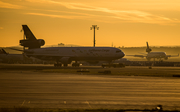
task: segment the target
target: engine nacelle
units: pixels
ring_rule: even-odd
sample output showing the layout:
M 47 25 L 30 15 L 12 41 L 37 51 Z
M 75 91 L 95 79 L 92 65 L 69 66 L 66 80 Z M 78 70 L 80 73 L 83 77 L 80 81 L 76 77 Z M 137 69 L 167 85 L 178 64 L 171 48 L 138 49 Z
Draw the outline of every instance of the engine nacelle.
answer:
M 26 47 L 28 47 L 30 49 L 39 48 L 44 45 L 45 45 L 45 41 L 43 39 L 39 39 L 37 40 L 20 40 L 20 45 Z
M 41 46 L 45 45 L 45 41 L 43 39 L 39 39 L 36 41 L 38 41 L 40 46 Z

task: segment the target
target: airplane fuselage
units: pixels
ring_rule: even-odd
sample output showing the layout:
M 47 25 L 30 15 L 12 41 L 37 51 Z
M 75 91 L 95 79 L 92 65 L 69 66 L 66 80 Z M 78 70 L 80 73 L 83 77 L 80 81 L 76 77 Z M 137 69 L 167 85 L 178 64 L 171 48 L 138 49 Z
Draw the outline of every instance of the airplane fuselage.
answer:
M 164 52 L 151 52 L 147 54 L 147 57 L 150 58 L 157 58 L 155 57 L 159 58 L 163 58 L 166 57 L 166 53 Z
M 148 53 L 146 58 L 148 59 L 155 58 L 159 59 L 163 58 L 167 58 L 167 56 L 165 52 L 152 52 Z
M 49 47 L 51 48 L 47 48 L 29 49 L 25 51 L 27 51 L 26 54 L 27 56 L 31 56 L 39 59 L 46 60 L 51 60 L 58 61 L 66 63 L 70 63 L 72 61 L 92 61 L 90 60 L 96 61 L 94 60 L 103 61 L 110 61 L 124 57 L 125 54 L 119 49 L 111 47 Z
M 169 57 L 178 57 L 179 55 L 180 54 L 176 55 L 166 55 L 166 53 L 164 52 L 152 52 L 151 53 L 152 49 L 151 50 L 148 44 L 148 41 L 147 43 L 147 47 L 146 52 L 148 52 L 148 54 L 142 55 L 127 55 L 130 56 L 139 57 L 144 58 L 145 56 L 147 60 L 150 61 L 152 57 L 153 58 L 155 62 L 155 59 L 159 59 L 161 61 L 163 60 L 161 60 L 163 57 L 166 61 Z

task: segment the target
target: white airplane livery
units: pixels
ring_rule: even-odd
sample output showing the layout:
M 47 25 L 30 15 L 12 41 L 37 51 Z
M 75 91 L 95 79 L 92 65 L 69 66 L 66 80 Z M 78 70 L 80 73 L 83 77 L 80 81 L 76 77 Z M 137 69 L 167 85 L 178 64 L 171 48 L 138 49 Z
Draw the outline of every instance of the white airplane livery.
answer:
M 161 61 L 162 59 L 166 60 L 170 57 L 178 57 L 179 55 L 180 54 L 176 55 L 166 55 L 166 53 L 164 52 L 150 52 L 153 50 L 149 48 L 148 41 L 147 43 L 147 47 L 146 52 L 148 52 L 148 54 L 142 55 L 126 55 L 128 56 L 141 57 L 142 58 L 146 57 L 146 58 L 149 62 L 151 59 L 155 59 L 153 60 L 158 59 Z
M 64 64 L 64 66 L 68 66 L 66 65 L 69 64 L 73 61 L 105 61 L 112 62 L 110 61 L 115 60 L 123 57 L 124 55 L 124 54 L 120 49 L 108 47 L 49 47 L 51 48 L 47 48 L 31 49 L 25 50 L 26 55 L 32 57 L 30 56 L 43 60 L 52 60 L 58 62 L 60 62 Z
M 61 66 L 62 63 L 65 67 L 73 61 L 77 64 L 77 61 L 105 61 L 110 62 L 113 60 L 115 60 L 124 57 L 125 54 L 119 49 L 118 48 L 110 47 L 53 47 L 41 48 L 39 47 L 45 44 L 45 42 L 43 39 L 39 39 L 37 40 L 30 30 L 27 25 L 22 25 L 24 32 L 25 37 L 26 35 L 26 40 L 20 40 L 20 45 L 25 46 L 23 47 L 28 47 L 28 49 L 25 49 L 24 52 L 28 57 L 34 57 L 43 60 L 48 60 L 55 61 L 58 63 L 54 65 L 57 66 Z M 27 41 L 30 40 L 32 41 Z

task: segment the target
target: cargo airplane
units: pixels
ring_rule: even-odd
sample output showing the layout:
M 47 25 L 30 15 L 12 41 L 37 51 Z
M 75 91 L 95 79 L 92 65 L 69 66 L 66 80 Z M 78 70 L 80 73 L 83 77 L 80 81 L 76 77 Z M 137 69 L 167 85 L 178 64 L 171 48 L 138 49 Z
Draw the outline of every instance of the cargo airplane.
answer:
M 79 66 L 80 65 L 76 62 L 79 61 L 106 61 L 110 63 L 113 59 L 114 60 L 124 57 L 125 54 L 119 49 L 118 48 L 110 47 L 53 47 L 39 48 L 45 44 L 45 41 L 42 39 L 36 39 L 36 38 L 28 27 L 27 25 L 22 25 L 25 37 L 27 38 L 23 40 L 20 40 L 20 45 L 26 47 L 28 47 L 28 49 L 24 49 L 23 53 L 24 52 L 28 57 L 34 57 L 43 60 L 49 61 L 53 61 L 57 62 L 53 65 L 56 66 L 62 66 L 63 63 L 63 66 L 67 66 L 73 61 L 75 61 L 75 63 L 71 65 L 75 66 Z
M 146 50 L 147 54 L 141 55 L 125 55 L 128 56 L 141 57 L 142 58 L 147 57 L 145 58 L 149 61 L 152 59 L 154 59 L 155 62 L 155 59 L 159 59 L 161 62 L 164 57 L 164 60 L 166 60 L 171 57 L 178 57 L 179 55 L 180 54 L 176 55 L 166 55 L 166 53 L 164 52 L 152 52 L 151 53 L 152 49 L 151 50 L 148 44 L 148 42 L 146 42 L 147 44 L 147 49 Z

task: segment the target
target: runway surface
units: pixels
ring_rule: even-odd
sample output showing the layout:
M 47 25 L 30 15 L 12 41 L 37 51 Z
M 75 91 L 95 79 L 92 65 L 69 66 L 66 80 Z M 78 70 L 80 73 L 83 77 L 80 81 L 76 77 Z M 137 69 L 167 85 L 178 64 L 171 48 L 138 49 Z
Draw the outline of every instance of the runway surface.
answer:
M 63 108 L 88 109 L 92 108 L 94 109 L 98 108 L 119 109 L 150 109 L 154 108 L 159 104 L 163 105 L 163 108 L 169 110 L 180 109 L 180 78 L 170 77 L 157 77 L 135 76 L 128 76 L 94 75 L 88 75 L 64 73 L 47 73 L 38 71 L 28 70 L 23 71 L 17 70 L 0 70 L 0 107 L 4 107 L 25 106 L 32 108 Z

